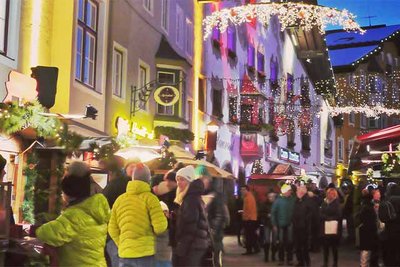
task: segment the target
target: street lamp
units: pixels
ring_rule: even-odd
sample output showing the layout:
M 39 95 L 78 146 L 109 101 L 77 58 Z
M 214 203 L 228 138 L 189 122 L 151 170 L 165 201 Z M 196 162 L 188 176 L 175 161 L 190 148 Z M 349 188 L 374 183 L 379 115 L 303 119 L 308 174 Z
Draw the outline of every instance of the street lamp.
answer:
M 211 132 L 217 132 L 219 129 L 219 125 L 213 120 L 207 124 L 207 130 Z

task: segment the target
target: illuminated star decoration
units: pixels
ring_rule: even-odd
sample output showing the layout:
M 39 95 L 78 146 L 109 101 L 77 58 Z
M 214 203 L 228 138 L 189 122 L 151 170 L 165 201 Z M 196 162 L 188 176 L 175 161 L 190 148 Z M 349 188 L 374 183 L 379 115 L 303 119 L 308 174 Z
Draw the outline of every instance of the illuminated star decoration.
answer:
M 300 3 L 279 3 L 261 2 L 254 4 L 249 4 L 220 10 L 214 12 L 203 20 L 204 30 L 204 39 L 210 36 L 214 28 L 218 28 L 220 32 L 225 32 L 227 28 L 230 24 L 239 25 L 245 23 L 249 23 L 256 18 L 262 25 L 268 25 L 272 16 L 277 16 L 281 24 L 282 31 L 291 26 L 298 26 L 307 32 L 316 26 L 323 35 L 327 24 L 339 25 L 348 31 L 357 31 L 362 34 L 365 32 L 355 20 L 355 16 L 347 10 L 339 10 L 334 8 Z

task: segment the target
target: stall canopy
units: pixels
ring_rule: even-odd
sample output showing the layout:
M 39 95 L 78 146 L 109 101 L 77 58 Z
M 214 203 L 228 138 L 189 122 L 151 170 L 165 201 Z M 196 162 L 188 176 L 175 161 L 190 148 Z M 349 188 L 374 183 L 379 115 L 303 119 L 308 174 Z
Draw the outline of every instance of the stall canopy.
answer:
M 207 161 L 203 160 L 197 160 L 195 159 L 195 155 L 188 151 L 183 148 L 176 145 L 173 145 L 168 148 L 168 151 L 173 153 L 175 158 L 177 161 L 182 163 L 186 166 L 191 165 L 195 167 L 199 166 L 200 165 L 204 165 L 207 169 L 210 174 L 211 175 L 215 177 L 225 178 L 229 178 L 230 179 L 234 178 L 233 174 Z
M 353 146 L 350 156 L 349 167 L 348 171 L 351 173 L 351 171 L 370 167 L 374 165 L 380 164 L 381 155 L 386 151 L 393 150 L 397 150 L 396 146 L 400 143 L 400 124 L 395 126 L 389 127 L 384 129 L 373 131 L 363 135 L 357 137 Z
M 291 179 L 296 176 L 295 172 L 293 168 L 290 164 L 285 164 L 279 163 L 274 165 L 273 165 L 268 172 L 269 173 L 259 174 L 253 174 L 249 177 L 252 179 L 267 179 L 282 180 L 286 180 Z

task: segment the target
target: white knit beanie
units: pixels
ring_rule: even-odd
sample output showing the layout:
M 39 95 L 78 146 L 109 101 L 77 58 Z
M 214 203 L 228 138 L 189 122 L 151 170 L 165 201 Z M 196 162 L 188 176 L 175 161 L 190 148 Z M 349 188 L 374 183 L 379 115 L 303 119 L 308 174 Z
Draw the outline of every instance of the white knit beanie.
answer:
M 179 176 L 185 179 L 189 182 L 191 182 L 195 180 L 195 171 L 193 166 L 189 165 L 177 171 L 176 176 L 177 177 Z

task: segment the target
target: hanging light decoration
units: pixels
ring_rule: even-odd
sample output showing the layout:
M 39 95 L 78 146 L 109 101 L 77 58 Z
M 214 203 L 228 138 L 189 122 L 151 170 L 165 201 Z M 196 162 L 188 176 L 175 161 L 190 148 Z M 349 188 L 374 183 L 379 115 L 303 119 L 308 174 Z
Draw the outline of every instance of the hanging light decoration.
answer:
M 357 31 L 362 34 L 365 32 L 355 20 L 355 16 L 347 10 L 339 10 L 334 8 L 300 3 L 281 3 L 261 2 L 259 3 L 249 4 L 220 10 L 214 12 L 203 20 L 204 30 L 204 39 L 211 35 L 214 27 L 218 28 L 221 32 L 225 32 L 227 28 L 230 24 L 239 25 L 245 23 L 249 23 L 256 19 L 262 24 L 268 25 L 272 16 L 277 16 L 281 24 L 282 31 L 289 27 L 298 26 L 307 32 L 316 26 L 323 35 L 327 24 L 340 25 L 346 30 L 351 31 Z

